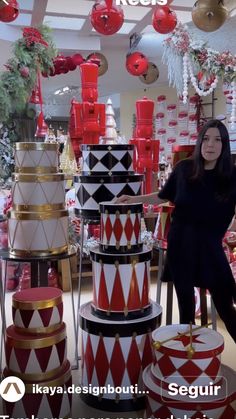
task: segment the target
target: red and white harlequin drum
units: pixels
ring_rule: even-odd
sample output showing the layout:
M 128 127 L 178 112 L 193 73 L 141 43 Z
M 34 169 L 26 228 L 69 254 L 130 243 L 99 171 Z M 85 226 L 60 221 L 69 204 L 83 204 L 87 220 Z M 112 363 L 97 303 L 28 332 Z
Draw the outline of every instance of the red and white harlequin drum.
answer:
M 134 254 L 107 254 L 95 249 L 91 250 L 90 255 L 92 260 L 93 274 L 93 301 L 92 306 L 96 315 L 103 315 L 103 317 L 109 316 L 114 318 L 117 316 L 124 320 L 136 316 L 143 316 L 150 308 L 149 289 L 150 291 L 150 262 L 152 254 L 150 249 L 144 248 L 144 251 Z
M 152 304 L 152 310 L 150 314 L 142 318 L 128 321 L 111 321 L 100 319 L 92 314 L 90 302 L 80 307 L 80 326 L 82 330 L 82 372 L 81 385 L 84 386 L 91 384 L 92 388 L 103 387 L 98 393 L 82 394 L 82 397 L 86 403 L 100 409 L 110 411 L 123 411 L 138 410 L 144 407 L 145 398 L 143 393 L 142 372 L 145 367 L 153 361 L 153 353 L 151 343 L 151 331 L 160 325 L 162 311 L 160 306 L 155 303 Z M 116 392 L 108 391 L 112 387 L 116 387 Z
M 64 323 L 62 323 L 61 327 L 56 331 L 49 334 L 37 334 L 33 335 L 18 333 L 13 325 L 8 327 L 6 331 L 6 343 L 5 341 L 6 362 L 8 370 L 14 375 L 18 376 L 23 380 L 37 380 L 50 379 L 62 370 L 67 358 L 66 331 L 66 327 Z
M 13 403 L 4 401 L 4 413 L 6 414 L 11 418 L 36 418 L 40 419 L 47 418 L 67 418 L 71 417 L 72 398 L 72 394 L 66 390 L 71 387 L 72 383 L 71 369 L 69 361 L 67 361 L 60 372 L 52 378 L 48 380 L 44 379 L 40 381 L 24 381 L 26 389 L 26 393 L 20 401 Z M 37 385 L 44 388 L 45 393 L 39 394 L 41 393 L 35 394 L 35 386 Z M 9 370 L 5 369 L 4 372 L 4 377 L 12 375 Z M 55 388 L 56 392 L 52 395 L 49 395 L 49 391 Z M 57 393 L 58 389 L 62 390 Z
M 169 383 L 175 382 L 179 385 L 204 385 L 210 382 L 218 382 L 221 378 L 221 354 L 224 348 L 224 341 L 222 335 L 215 331 L 204 327 L 193 330 L 197 327 L 193 325 L 192 340 L 192 353 L 190 350 L 191 337 L 189 331 L 191 326 L 187 325 L 170 325 L 160 328 L 153 332 L 152 337 L 154 344 L 155 352 L 155 365 L 153 369 L 154 376 L 159 380 L 164 380 Z
M 99 206 L 101 215 L 101 241 L 100 248 L 102 251 L 111 253 L 115 251 L 122 252 L 136 252 L 142 250 L 141 233 L 141 217 L 143 208 L 143 204 L 112 204 L 108 202 L 101 202 Z
M 17 331 L 21 333 L 50 333 L 60 328 L 63 315 L 62 291 L 53 287 L 41 287 L 39 288 L 30 288 L 15 293 L 12 298 L 12 309 L 13 321 Z
M 164 382 L 157 383 L 153 377 L 151 364 L 144 370 L 143 379 L 146 391 L 148 392 L 147 397 L 146 411 L 144 417 L 145 419 L 168 418 L 175 419 L 179 418 L 206 419 L 235 419 L 236 415 L 236 393 L 235 389 L 236 373 L 229 367 L 222 365 L 222 376 L 224 377 L 220 385 L 198 386 L 188 387 L 189 394 L 186 395 L 186 388 L 181 387 L 185 395 L 181 395 L 181 389 L 176 386 L 174 380 L 171 387 Z M 201 388 L 202 394 L 200 393 Z
M 166 245 L 167 241 L 167 237 L 168 235 L 171 222 L 171 215 L 174 208 L 174 205 L 173 205 L 169 202 L 166 203 L 160 206 L 160 211 L 159 213 L 154 235 L 155 235 L 160 244 Z

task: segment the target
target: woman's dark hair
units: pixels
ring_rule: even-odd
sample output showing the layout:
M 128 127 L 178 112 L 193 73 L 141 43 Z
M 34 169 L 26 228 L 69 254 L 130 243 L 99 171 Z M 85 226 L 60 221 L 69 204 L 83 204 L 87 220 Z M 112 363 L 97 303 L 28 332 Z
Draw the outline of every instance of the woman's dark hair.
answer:
M 205 136 L 206 132 L 209 128 L 216 128 L 219 130 L 222 143 L 222 150 L 216 164 L 216 168 L 218 192 L 219 196 L 223 197 L 227 195 L 227 191 L 229 187 L 229 182 L 232 174 L 233 168 L 233 162 L 230 150 L 229 134 L 227 128 L 220 120 L 214 119 L 210 120 L 204 125 L 199 133 L 198 138 L 193 155 L 193 169 L 192 173 L 191 180 L 201 180 L 203 176 L 204 172 L 204 159 L 201 152 L 202 143 Z

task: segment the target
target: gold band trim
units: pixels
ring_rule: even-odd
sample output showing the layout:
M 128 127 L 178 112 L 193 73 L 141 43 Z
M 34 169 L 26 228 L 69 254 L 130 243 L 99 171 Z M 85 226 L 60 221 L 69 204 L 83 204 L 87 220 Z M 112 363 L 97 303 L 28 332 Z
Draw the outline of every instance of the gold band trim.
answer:
M 54 182 L 63 181 L 63 183 L 65 179 L 64 174 L 58 173 L 50 174 L 46 175 L 42 174 L 43 175 L 37 174 L 29 174 L 13 173 L 12 178 L 13 181 L 18 182 L 28 183 L 39 182 L 37 183 L 46 182 Z
M 62 296 L 58 296 L 49 300 L 50 299 L 47 299 L 39 301 L 19 301 L 14 299 L 14 295 L 12 301 L 12 305 L 15 309 L 26 310 L 32 310 L 45 309 L 57 306 L 62 303 Z
M 42 327 L 26 328 L 15 326 L 15 330 L 19 333 L 23 333 L 28 335 L 35 334 L 40 334 L 38 333 L 44 334 L 48 334 L 54 332 L 59 329 L 60 329 L 61 325 L 61 323 L 59 323 L 54 325 L 46 327 Z
M 34 173 L 39 174 L 56 173 L 58 172 L 58 167 L 49 166 L 45 166 L 27 167 L 17 167 L 16 165 L 15 170 L 15 172 L 21 174 L 27 174 Z
M 68 246 L 66 245 L 61 247 L 51 249 L 37 250 L 29 250 L 15 249 L 11 249 L 10 248 L 9 253 L 13 256 L 19 257 L 17 256 L 24 257 L 35 256 L 44 257 L 62 254 L 65 253 L 67 253 L 68 250 Z
M 71 370 L 69 367 L 68 371 L 66 371 L 64 375 L 56 379 L 51 381 L 39 382 L 39 385 L 45 387 L 59 387 L 65 384 L 71 377 Z M 25 384 L 26 392 L 27 393 L 33 393 L 33 384 Z
M 55 345 L 65 339 L 66 339 L 66 330 L 64 325 L 64 330 L 54 336 L 46 337 L 42 337 L 39 339 L 34 338 L 34 340 L 32 340 L 18 341 L 11 337 L 10 338 L 7 334 L 6 341 L 6 345 L 9 345 L 10 347 L 24 349 L 39 349 L 44 348 Z
M 36 213 L 18 212 L 13 210 L 8 212 L 8 217 L 9 219 L 13 219 L 21 221 L 34 220 L 46 220 L 57 219 L 65 217 L 68 217 L 68 212 L 67 210 L 63 210 L 44 212 L 39 213 L 35 212 Z
M 35 150 L 39 150 L 43 151 L 50 150 L 57 151 L 59 146 L 58 145 L 57 143 L 49 143 L 25 142 L 15 143 L 15 150 Z
M 41 373 L 35 373 L 31 374 L 25 373 L 20 373 L 13 370 L 8 370 L 11 375 L 16 376 L 22 379 L 23 380 L 31 380 L 37 382 L 44 380 L 50 379 L 57 374 L 58 374 L 63 371 L 64 368 L 65 370 L 65 366 L 67 361 L 64 361 L 63 364 L 56 368 L 47 372 Z
M 14 204 L 13 207 L 13 211 L 31 211 L 35 212 L 52 211 L 61 211 L 65 210 L 65 204 L 63 203 L 59 204 L 49 204 L 35 205 L 31 205 L 23 204 L 25 205 L 18 204 Z

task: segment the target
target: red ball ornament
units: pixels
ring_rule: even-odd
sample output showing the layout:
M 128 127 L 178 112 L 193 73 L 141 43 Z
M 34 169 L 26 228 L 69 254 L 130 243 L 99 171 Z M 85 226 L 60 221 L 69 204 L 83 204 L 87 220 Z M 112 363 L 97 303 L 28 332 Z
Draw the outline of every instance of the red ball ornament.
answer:
M 0 21 L 8 23 L 13 21 L 18 17 L 19 13 L 19 6 L 17 1 L 15 0 L 9 0 L 7 5 L 1 8 L 0 9 Z
M 84 60 L 81 54 L 78 53 L 74 54 L 71 58 L 71 59 L 74 65 L 76 65 L 76 67 L 83 63 L 84 61 Z
M 138 52 L 135 52 L 128 55 L 127 54 L 126 61 L 126 68 L 129 73 L 135 76 L 139 76 L 143 74 L 147 71 L 148 67 L 148 59 L 142 53 Z
M 73 62 L 72 57 L 68 56 L 66 58 L 66 64 L 69 71 L 74 71 L 76 69 L 77 65 Z
M 29 74 L 30 71 L 28 67 L 23 67 L 20 69 L 20 73 L 23 78 L 28 78 Z
M 155 10 L 154 11 L 152 18 L 152 24 L 154 28 L 157 32 L 162 34 L 166 34 L 172 31 L 173 31 L 177 24 L 177 18 L 176 13 L 167 6 L 157 6 Z
M 112 35 L 119 31 L 119 30 L 123 24 L 124 20 L 124 13 L 121 7 L 116 5 L 113 0 L 102 0 L 95 3 L 92 9 L 90 17 L 91 23 L 95 30 L 99 33 L 106 35 Z

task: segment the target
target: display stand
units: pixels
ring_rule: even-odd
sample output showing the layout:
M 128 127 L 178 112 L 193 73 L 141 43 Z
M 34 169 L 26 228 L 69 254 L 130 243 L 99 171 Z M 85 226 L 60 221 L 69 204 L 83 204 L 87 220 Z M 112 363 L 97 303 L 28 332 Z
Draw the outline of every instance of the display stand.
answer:
M 40 287 L 48 287 L 48 263 L 55 261 L 61 261 L 67 259 L 71 262 L 71 257 L 77 253 L 72 246 L 68 251 L 62 254 L 55 255 L 39 256 L 33 256 L 29 255 L 25 256 L 19 256 L 13 255 L 7 250 L 1 250 L 0 255 L 1 261 L 6 263 L 4 277 L 1 278 L 0 285 L 0 293 L 1 311 L 2 325 L 1 332 L 2 330 L 1 341 L 0 368 L 2 368 L 2 353 L 3 345 L 5 338 L 6 325 L 5 306 L 6 281 L 7 277 L 7 266 L 8 262 L 12 261 L 19 262 L 27 262 L 31 264 L 31 288 Z M 74 328 L 75 346 L 75 362 L 72 366 L 72 369 L 78 369 L 78 357 L 77 334 L 77 322 L 75 310 L 75 305 L 72 282 L 72 278 L 70 274 L 71 301 L 72 305 L 73 324 Z

